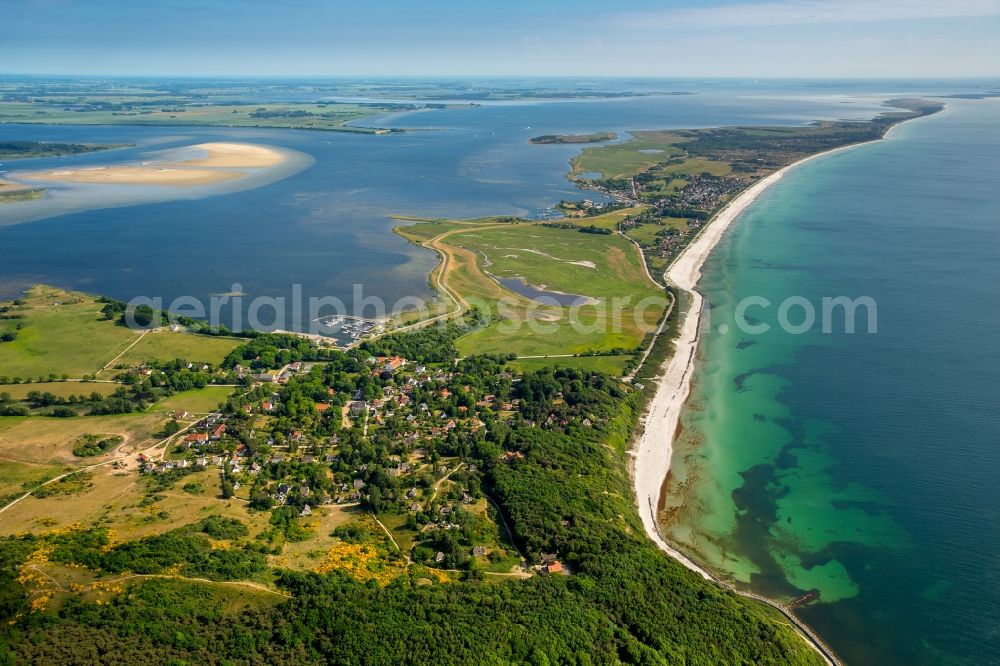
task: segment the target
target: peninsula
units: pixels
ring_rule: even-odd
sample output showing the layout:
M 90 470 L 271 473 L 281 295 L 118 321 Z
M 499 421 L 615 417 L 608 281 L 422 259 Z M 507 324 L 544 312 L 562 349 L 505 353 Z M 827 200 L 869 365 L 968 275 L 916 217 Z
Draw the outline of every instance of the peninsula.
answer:
M 441 295 L 437 304 L 343 351 L 294 334 L 225 331 L 100 297 L 39 286 L 0 307 L 0 468 L 2 573 L 13 590 L 3 643 L 26 662 L 60 661 L 100 645 L 119 657 L 138 649 L 161 658 L 326 662 L 370 659 L 373 645 L 386 662 L 405 660 L 417 646 L 425 660 L 474 662 L 487 652 L 509 662 L 634 661 L 669 662 L 689 654 L 710 663 L 829 663 L 836 659 L 817 639 L 802 641 L 789 611 L 742 596 L 676 553 L 657 536 L 654 500 L 670 457 L 658 435 L 682 399 L 701 301 L 693 291 L 701 261 L 740 209 L 805 156 L 881 136 L 895 121 L 933 111 L 926 104 L 893 120 L 778 129 L 672 130 L 586 151 L 580 158 L 605 176 L 587 183 L 616 201 L 577 203 L 578 217 L 539 222 L 499 216 L 474 220 L 422 220 L 396 231 L 440 254 L 441 264 L 429 278 Z M 238 174 L 271 166 L 280 158 L 268 146 L 223 143 L 187 146 L 148 164 L 109 166 L 86 182 L 179 183 L 177 173 Z M 183 646 L 132 631 L 140 623 L 157 636 L 185 636 Z M 412 608 L 442 620 L 413 620 Z M 249 643 L 232 639 L 254 626 Z M 660 262 L 674 262 L 664 281 Z M 129 314 L 142 328 L 122 326 Z
M 544 135 L 531 138 L 528 143 L 535 144 L 575 144 L 598 143 L 617 139 L 617 134 L 613 132 L 596 132 L 588 134 L 572 134 Z
M 5 141 L 0 143 L 0 159 L 22 159 L 46 157 L 58 157 L 82 154 L 123 147 L 119 145 L 101 145 L 66 143 L 27 141 Z

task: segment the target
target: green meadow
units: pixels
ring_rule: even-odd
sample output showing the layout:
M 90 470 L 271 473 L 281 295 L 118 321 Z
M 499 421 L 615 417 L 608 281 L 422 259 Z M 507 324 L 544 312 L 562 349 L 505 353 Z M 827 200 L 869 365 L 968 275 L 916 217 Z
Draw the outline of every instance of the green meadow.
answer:
M 230 386 L 207 386 L 200 389 L 194 389 L 177 393 L 158 402 L 150 407 L 150 411 L 165 412 L 187 411 L 193 413 L 206 413 L 216 410 L 221 403 L 225 403 L 227 399 L 233 392 L 234 388 Z
M 571 160 L 571 173 L 575 175 L 588 172 L 600 172 L 603 179 L 614 179 L 634 176 L 659 163 L 684 153 L 683 149 L 674 145 L 681 137 L 665 132 L 634 132 L 632 140 L 622 143 L 587 148 Z
M 430 278 L 434 285 L 440 275 L 442 286 L 467 307 L 474 304 L 490 312 L 492 323 L 457 340 L 460 354 L 491 353 L 537 356 L 635 349 L 658 321 L 666 302 L 661 290 L 647 278 L 639 250 L 629 240 L 617 234 L 584 233 L 575 228 L 558 228 L 530 222 L 499 221 L 495 218 L 463 222 L 434 220 L 397 228 L 397 232 L 412 241 L 437 250 L 445 258 Z M 570 307 L 542 305 L 501 286 L 496 278 L 521 278 L 535 287 L 587 297 L 589 303 Z M 578 223 L 613 228 L 628 211 L 618 211 L 599 218 L 584 218 Z M 647 298 L 652 303 L 639 309 L 635 306 Z M 608 365 L 619 372 L 623 360 Z
M 153 331 L 139 339 L 139 333 L 105 319 L 101 312 L 103 305 L 92 296 L 45 286 L 35 286 L 16 302 L 7 304 L 6 316 L 16 316 L 21 318 L 2 320 L 6 331 L 19 324 L 23 324 L 13 341 L 0 343 L 0 376 L 25 379 L 70 377 L 76 378 L 95 373 L 114 360 L 114 364 L 137 364 L 143 361 L 181 358 L 218 364 L 240 342 L 234 339 L 220 338 L 168 331 Z
M 613 375 L 620 375 L 628 362 L 633 359 L 633 355 L 601 355 L 597 356 L 548 357 L 536 358 L 519 358 L 509 363 L 510 366 L 521 372 L 531 372 L 545 368 L 551 367 L 570 368 L 596 372 L 601 372 Z

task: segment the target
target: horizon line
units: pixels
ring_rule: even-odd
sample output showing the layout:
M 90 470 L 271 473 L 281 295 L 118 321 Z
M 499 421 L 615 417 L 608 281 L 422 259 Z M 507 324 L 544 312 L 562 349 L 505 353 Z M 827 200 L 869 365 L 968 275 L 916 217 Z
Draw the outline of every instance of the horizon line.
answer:
M 463 73 L 455 74 L 430 73 L 426 74 L 392 74 L 378 73 L 356 74 L 304 74 L 190 73 L 157 73 L 143 74 L 84 72 L 71 73 L 63 72 L 34 73 L 16 72 L 0 72 L 0 77 L 52 78 L 56 77 L 157 78 L 183 78 L 200 79 L 225 78 L 248 79 L 320 80 L 382 78 L 395 79 L 425 78 L 430 79 L 465 79 L 469 78 L 490 79 L 512 78 L 529 79 L 593 79 L 616 80 L 698 80 L 715 79 L 749 81 L 928 81 L 937 80 L 986 81 L 1000 78 L 1000 73 L 989 75 L 889 76 L 827 75 L 814 76 L 740 75 L 640 75 L 633 76 L 598 74 L 528 74 L 524 73 L 490 74 Z

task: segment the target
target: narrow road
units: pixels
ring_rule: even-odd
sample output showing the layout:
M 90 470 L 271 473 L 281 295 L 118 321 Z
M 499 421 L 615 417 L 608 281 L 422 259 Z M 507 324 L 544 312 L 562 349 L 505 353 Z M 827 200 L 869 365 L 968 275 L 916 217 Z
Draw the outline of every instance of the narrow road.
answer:
M 375 340 L 385 335 L 425 327 L 435 322 L 456 317 L 464 313 L 469 307 L 467 301 L 457 292 L 447 285 L 447 277 L 452 259 L 451 253 L 440 244 L 442 240 L 452 235 L 466 233 L 471 231 L 509 227 L 509 224 L 497 224 L 493 225 L 479 225 L 449 230 L 423 242 L 422 246 L 432 249 L 439 254 L 442 260 L 435 277 L 435 286 L 438 291 L 445 294 L 453 303 L 455 308 L 451 311 L 393 329 L 372 337 L 356 341 L 347 347 L 351 348 L 358 345 L 365 341 Z
M 455 472 L 462 467 L 465 463 L 459 463 L 455 468 L 449 471 L 440 479 L 435 483 L 434 490 L 431 496 L 426 503 L 428 504 L 434 501 L 441 485 Z
M 663 332 L 675 307 L 677 300 L 675 295 L 671 294 L 671 302 L 662 318 L 658 327 L 649 343 L 641 355 L 639 360 L 634 369 L 623 377 L 626 381 L 632 381 L 640 369 L 644 366 L 649 355 L 654 345 Z

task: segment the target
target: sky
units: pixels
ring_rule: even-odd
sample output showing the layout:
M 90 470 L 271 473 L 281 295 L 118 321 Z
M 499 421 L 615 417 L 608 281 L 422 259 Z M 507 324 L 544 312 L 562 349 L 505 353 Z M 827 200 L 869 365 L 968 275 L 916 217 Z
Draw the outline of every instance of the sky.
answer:
M 373 4 L 335 0 L 0 0 L 0 72 L 11 74 L 325 76 L 533 75 L 658 77 L 883 78 L 990 77 L 1000 75 L 1000 0 L 746 0 L 614 1 L 478 0 L 381 0 Z

